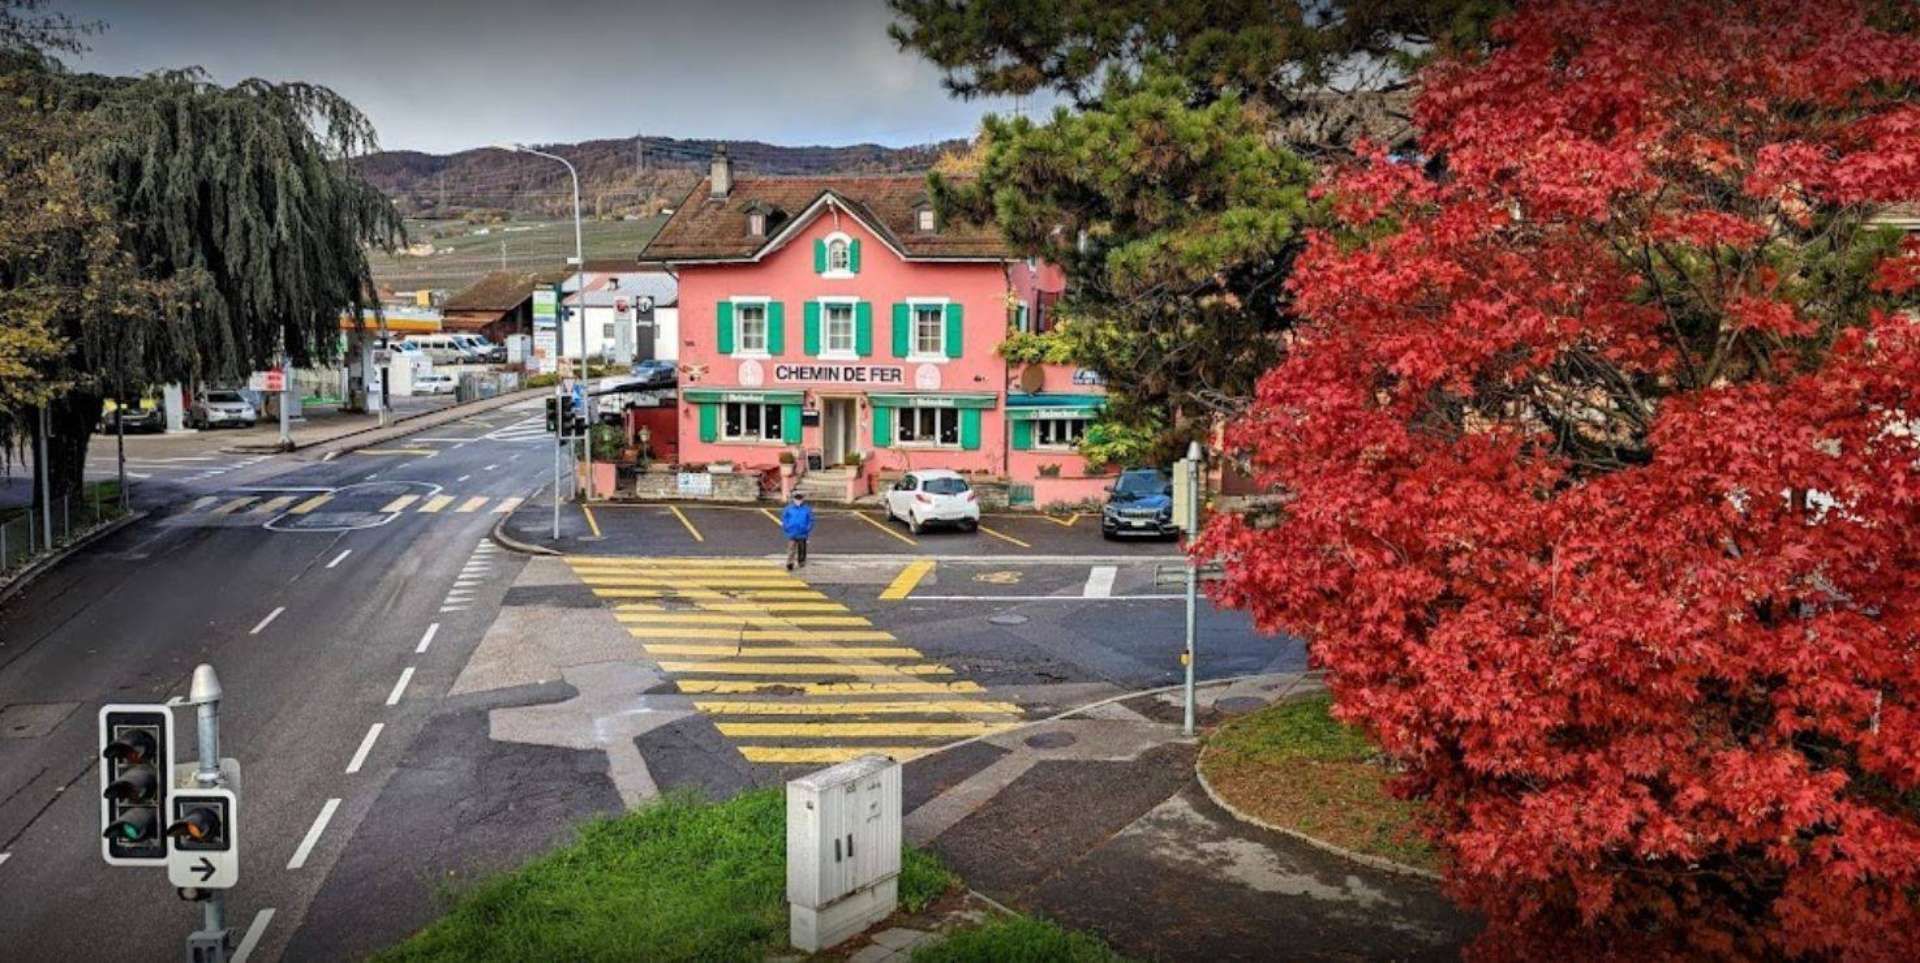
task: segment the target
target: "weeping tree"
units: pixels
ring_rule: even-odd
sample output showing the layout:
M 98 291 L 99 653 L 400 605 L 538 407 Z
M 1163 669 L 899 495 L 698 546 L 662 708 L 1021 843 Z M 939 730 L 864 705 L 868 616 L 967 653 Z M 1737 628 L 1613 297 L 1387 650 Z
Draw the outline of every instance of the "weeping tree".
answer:
M 57 498 L 80 488 L 88 439 L 107 397 L 169 382 L 231 383 L 283 359 L 296 367 L 331 363 L 340 354 L 339 318 L 377 307 L 367 256 L 369 246 L 393 247 L 404 239 L 401 221 L 385 197 L 350 171 L 349 159 L 376 146 L 372 125 L 349 102 L 322 86 L 250 80 L 224 88 L 193 69 L 130 78 L 72 74 L 31 48 L 0 52 L 0 154 L 4 210 L 32 213 L 13 231 L 0 227 L 0 366 L 12 388 L 0 389 L 0 441 L 11 449 L 47 434 L 47 488 L 37 496 Z

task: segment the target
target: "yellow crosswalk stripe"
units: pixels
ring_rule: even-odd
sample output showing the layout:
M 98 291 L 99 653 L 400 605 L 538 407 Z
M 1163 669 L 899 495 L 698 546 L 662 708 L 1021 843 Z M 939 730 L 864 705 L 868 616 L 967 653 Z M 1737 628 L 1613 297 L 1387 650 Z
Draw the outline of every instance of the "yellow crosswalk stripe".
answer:
M 495 506 L 491 513 L 500 514 L 510 513 L 522 503 L 524 499 L 517 496 L 504 499 Z
M 777 601 L 759 602 L 702 602 L 695 603 L 703 610 L 723 612 L 756 613 L 783 612 L 844 612 L 849 610 L 843 605 L 836 602 Z
M 850 716 L 907 714 L 926 715 L 1006 714 L 1018 715 L 1023 712 L 1016 704 L 994 701 L 820 701 L 808 699 L 799 701 L 696 700 L 693 705 L 702 713 L 719 716 L 754 715 L 797 716 Z
M 255 500 L 253 496 L 246 496 L 233 499 L 213 509 L 210 514 L 219 515 L 227 515 L 232 514 Z
M 788 663 L 758 662 L 660 662 L 661 669 L 670 673 L 713 674 L 736 676 L 763 675 L 800 675 L 818 677 L 845 676 L 923 676 L 951 674 L 951 669 L 937 664 L 862 664 L 832 661 Z
M 821 616 L 817 615 L 761 616 L 703 612 L 616 612 L 615 619 L 623 623 L 646 624 L 721 624 L 737 626 L 867 626 L 872 624 L 863 617 L 851 615 Z
M 846 761 L 868 754 L 878 754 L 903 762 L 919 757 L 938 747 L 877 747 L 855 746 L 831 747 L 787 747 L 743 746 L 738 749 L 749 762 L 768 764 L 832 764 Z
M 455 500 L 453 496 L 441 494 L 432 496 L 417 511 L 424 513 L 438 513 Z
M 991 734 L 1013 727 L 1016 723 L 973 721 L 953 721 L 949 722 L 852 722 L 846 723 L 724 722 L 716 724 L 721 734 L 736 737 L 784 738 L 869 738 L 882 737 L 907 739 L 948 738 L 964 738 Z
M 720 645 L 643 644 L 645 651 L 654 656 L 760 658 L 799 657 L 881 659 L 885 658 L 920 659 L 925 657 L 915 649 L 908 647 L 814 647 L 804 646 L 782 647 L 736 647 Z
M 410 505 L 419 500 L 419 495 L 402 495 L 387 503 L 380 511 L 387 513 L 396 513 L 404 510 Z
M 575 567 L 592 566 L 604 566 L 626 568 L 658 567 L 685 568 L 723 568 L 754 567 L 778 570 L 781 563 L 771 559 L 757 559 L 730 557 L 647 557 L 583 556 L 568 556 L 568 562 Z
M 261 503 L 249 511 L 249 514 L 258 515 L 272 514 L 280 512 L 295 501 L 294 495 L 275 497 Z
M 700 695 L 727 695 L 757 693 L 770 688 L 778 690 L 775 694 L 790 694 L 794 689 L 805 695 L 900 695 L 977 693 L 985 691 L 979 684 L 970 681 L 936 682 L 920 681 L 800 683 L 768 680 L 694 680 L 676 680 L 677 687 L 685 694 Z
M 833 630 L 698 628 L 668 627 L 640 625 L 627 627 L 633 637 L 641 639 L 658 639 L 667 641 L 709 639 L 749 641 L 839 642 L 892 642 L 897 640 L 889 633 L 877 630 Z
M 672 590 L 666 589 L 636 589 L 615 587 L 611 589 L 597 589 L 596 594 L 606 597 L 663 598 L 677 598 L 692 601 L 722 601 L 744 599 L 763 599 L 781 601 L 831 601 L 824 594 L 811 590 L 757 590 L 727 593 L 703 589 Z
M 303 515 L 313 512 L 333 499 L 331 492 L 310 498 L 295 506 L 290 510 L 292 514 Z
M 459 513 L 468 513 L 475 512 L 486 504 L 489 499 L 485 496 L 472 496 L 465 502 L 460 505 L 456 510 Z

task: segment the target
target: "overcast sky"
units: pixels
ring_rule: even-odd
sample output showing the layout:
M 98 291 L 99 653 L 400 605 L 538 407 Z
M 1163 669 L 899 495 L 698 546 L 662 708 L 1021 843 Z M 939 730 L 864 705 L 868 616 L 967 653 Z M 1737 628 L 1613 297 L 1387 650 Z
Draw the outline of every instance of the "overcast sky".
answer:
M 899 52 L 884 31 L 890 16 L 881 0 L 548 0 L 61 0 L 55 7 L 81 19 L 104 19 L 110 26 L 72 66 L 113 74 L 198 64 L 226 84 L 252 76 L 323 83 L 348 97 L 373 119 L 384 148 L 446 152 L 507 140 L 541 143 L 649 135 L 756 139 L 785 144 L 879 143 L 898 146 L 972 134 L 983 112 L 1011 110 L 1010 101 L 958 101 L 940 88 L 938 72 L 916 56 Z

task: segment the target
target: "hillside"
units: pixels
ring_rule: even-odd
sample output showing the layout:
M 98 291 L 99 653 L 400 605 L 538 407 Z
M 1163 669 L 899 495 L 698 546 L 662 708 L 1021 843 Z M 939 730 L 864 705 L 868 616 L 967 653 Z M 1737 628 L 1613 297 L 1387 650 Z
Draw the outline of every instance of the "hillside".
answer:
M 964 140 L 899 149 L 870 144 L 843 146 L 784 146 L 755 141 L 721 141 L 647 137 L 540 146 L 573 162 L 580 171 L 583 205 L 602 217 L 623 214 L 652 214 L 680 200 L 704 172 L 716 144 L 725 142 L 739 173 L 803 175 L 926 170 L 942 153 L 966 148 Z M 361 174 L 396 200 L 407 217 L 442 219 L 461 218 L 481 222 L 513 215 L 559 217 L 570 213 L 571 187 L 563 167 L 543 158 L 493 149 L 475 149 L 447 155 L 395 150 L 371 155 L 356 162 Z

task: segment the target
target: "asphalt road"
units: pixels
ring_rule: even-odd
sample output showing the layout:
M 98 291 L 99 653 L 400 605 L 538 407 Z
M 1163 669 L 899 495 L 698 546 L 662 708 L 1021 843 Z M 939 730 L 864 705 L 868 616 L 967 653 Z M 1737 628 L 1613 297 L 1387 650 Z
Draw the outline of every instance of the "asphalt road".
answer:
M 827 511 L 815 539 L 816 559 L 791 586 L 828 618 L 925 662 L 947 721 L 834 738 L 767 736 L 794 730 L 776 714 L 789 679 L 744 676 L 669 651 L 706 652 L 711 634 L 666 638 L 631 620 L 634 599 L 617 596 L 624 565 L 672 587 L 701 581 L 682 558 L 727 566 L 780 551 L 775 524 L 756 510 L 710 508 L 562 509 L 570 559 L 526 559 L 494 547 L 485 535 L 504 513 L 518 526 L 552 524 L 549 506 L 519 501 L 549 478 L 552 453 L 531 402 L 329 459 L 281 455 L 227 474 L 173 484 L 150 518 L 79 554 L 0 609 L 0 941 L 5 959 L 176 959 L 200 909 L 176 900 L 162 870 L 107 868 L 98 857 L 94 717 L 99 704 L 183 697 L 194 665 L 214 663 L 226 687 L 222 751 L 244 763 L 242 881 L 229 900 L 228 923 L 253 960 L 362 958 L 432 920 L 450 889 L 547 848 L 580 820 L 674 788 L 719 795 L 778 782 L 840 753 L 879 743 L 922 751 L 971 720 L 1030 719 L 1109 695 L 1177 682 L 1183 603 L 1154 579 L 1174 545 L 1102 542 L 1094 522 L 993 516 L 982 533 L 908 533 L 874 519 Z M 1239 613 L 1200 610 L 1201 679 L 1300 668 L 1305 658 L 1298 641 L 1259 635 Z M 191 713 L 176 713 L 178 751 L 193 754 Z

